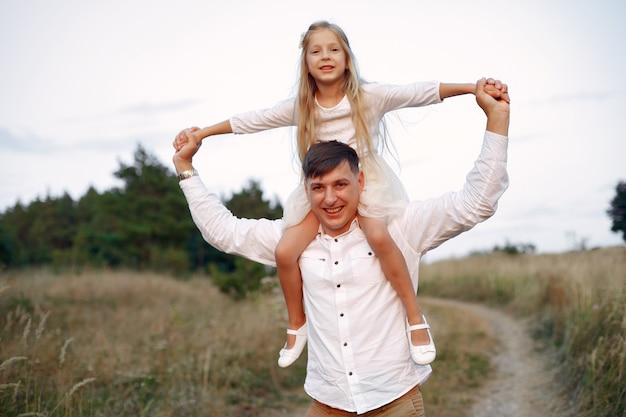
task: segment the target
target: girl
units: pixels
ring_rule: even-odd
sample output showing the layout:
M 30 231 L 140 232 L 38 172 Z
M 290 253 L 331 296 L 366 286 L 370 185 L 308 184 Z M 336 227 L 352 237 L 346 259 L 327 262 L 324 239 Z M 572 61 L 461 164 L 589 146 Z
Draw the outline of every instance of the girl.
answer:
M 273 108 L 240 114 L 218 124 L 201 129 L 193 128 L 180 132 L 173 145 L 178 150 L 186 142 L 188 134 L 196 135 L 199 140 L 213 135 L 229 133 L 251 133 L 284 126 L 297 126 L 297 147 L 301 161 L 309 146 L 317 141 L 340 140 L 357 149 L 365 176 L 365 187 L 360 199 L 358 223 L 377 257 L 386 276 L 402 301 L 406 312 L 407 329 L 411 358 L 419 365 L 429 364 L 435 359 L 436 351 L 429 328 L 419 306 L 404 257 L 387 230 L 388 219 L 399 213 L 409 199 L 399 179 L 384 160 L 377 152 L 385 142 L 378 128 L 386 112 L 406 107 L 415 107 L 438 103 L 448 97 L 475 92 L 475 84 L 450 84 L 428 82 L 399 86 L 366 83 L 360 78 L 356 62 L 345 33 L 337 25 L 323 21 L 312 24 L 303 35 L 301 42 L 300 76 L 297 97 L 279 103 Z M 284 294 L 288 315 L 287 340 L 279 355 L 278 365 L 287 367 L 299 357 L 306 343 L 306 318 L 302 301 L 302 284 L 298 263 L 299 256 L 318 233 L 319 222 L 310 212 L 303 186 L 299 186 L 290 196 L 284 209 L 285 232 L 275 252 L 279 279 Z M 491 83 L 488 93 L 499 98 L 498 85 Z

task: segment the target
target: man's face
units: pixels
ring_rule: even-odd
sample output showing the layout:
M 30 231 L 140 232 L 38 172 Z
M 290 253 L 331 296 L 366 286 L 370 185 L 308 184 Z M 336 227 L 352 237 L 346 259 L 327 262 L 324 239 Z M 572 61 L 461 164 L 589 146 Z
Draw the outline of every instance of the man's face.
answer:
M 351 170 L 348 162 L 344 161 L 336 168 L 324 176 L 315 178 L 308 178 L 305 183 L 305 190 L 313 212 L 320 222 L 325 233 L 331 236 L 337 236 L 347 231 L 352 221 L 357 214 L 360 194 L 363 189 L 364 180 L 363 173 L 354 174 Z

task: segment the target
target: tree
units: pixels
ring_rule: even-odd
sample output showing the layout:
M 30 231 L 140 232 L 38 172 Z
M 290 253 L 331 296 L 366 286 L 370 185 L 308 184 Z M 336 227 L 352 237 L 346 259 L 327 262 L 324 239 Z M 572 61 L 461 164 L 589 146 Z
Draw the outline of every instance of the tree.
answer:
M 64 252 L 68 252 L 73 244 L 73 238 L 77 228 L 77 223 L 74 217 L 74 202 L 66 192 L 61 198 L 55 198 L 48 196 L 43 200 L 38 198 L 25 208 L 20 203 L 0 216 L 1 243 L 3 256 L 3 263 L 10 267 L 19 267 L 29 265 L 42 265 L 54 262 L 63 262 Z
M 611 208 L 606 212 L 612 220 L 612 224 L 611 231 L 617 233 L 622 232 L 623 241 L 626 241 L 626 182 L 620 180 L 616 187 L 616 194 L 611 203 Z
M 30 226 L 30 234 L 27 238 L 34 257 L 33 259 L 42 264 L 51 262 L 57 265 L 67 263 L 67 254 L 71 252 L 73 242 L 77 229 L 77 222 L 75 218 L 75 204 L 69 194 L 65 193 L 61 198 L 53 198 L 49 196 L 43 201 L 31 207 L 32 210 L 36 209 L 37 211 L 31 213 L 32 219 Z
M 19 202 L 14 207 L 9 209 L 0 216 L 0 235 L 2 239 L 3 264 L 9 267 L 23 266 L 28 263 L 28 246 L 24 238 L 28 233 L 31 218 L 28 213 L 26 208 Z
M 263 218 L 272 219 L 277 219 L 282 217 L 282 207 L 278 201 L 271 202 L 263 198 L 263 193 L 258 181 L 250 179 L 247 185 L 239 192 L 232 195 L 230 199 L 224 203 L 235 216 L 253 219 Z
M 211 265 L 226 274 L 235 272 L 247 282 L 239 282 L 234 290 L 240 294 L 254 290 L 260 279 L 267 271 L 260 265 L 246 264 L 246 260 L 237 260 L 235 256 L 223 254 L 205 242 L 192 220 L 184 197 L 175 174 L 139 144 L 135 152 L 133 161 L 128 164 L 120 162 L 119 169 L 113 173 L 122 184 L 100 193 L 92 187 L 76 202 L 66 193 L 59 197 L 48 196 L 44 199 L 38 198 L 27 205 L 19 203 L 0 214 L 0 269 L 41 265 L 68 266 L 79 268 L 86 266 L 105 267 L 119 267 L 165 271 L 183 276 L 192 270 L 205 270 Z M 251 180 L 241 192 L 233 194 L 225 203 L 238 217 L 275 219 L 282 216 L 282 208 L 278 202 L 265 200 L 258 182 Z
M 212 248 L 211 259 L 209 263 L 209 272 L 214 282 L 222 292 L 229 294 L 237 299 L 244 298 L 247 293 L 254 292 L 260 288 L 262 278 L 268 275 L 269 271 L 265 266 L 241 257 L 221 253 Z M 237 217 L 250 218 L 261 218 L 276 219 L 282 217 L 282 207 L 278 201 L 271 202 L 263 198 L 263 193 L 258 182 L 251 179 L 248 184 L 239 192 L 234 194 L 225 202 L 225 206 Z
M 133 165 L 120 164 L 120 169 L 113 174 L 124 183 L 123 191 L 117 193 L 113 190 L 108 211 L 114 217 L 107 220 L 116 224 L 111 234 L 124 250 L 124 264 L 138 268 L 152 268 L 163 263 L 160 258 L 166 256 L 170 258 L 177 258 L 186 248 L 186 243 L 194 229 L 194 225 L 188 213 L 188 209 L 184 198 L 181 193 L 176 176 L 153 155 L 149 154 L 140 144 L 135 152 Z

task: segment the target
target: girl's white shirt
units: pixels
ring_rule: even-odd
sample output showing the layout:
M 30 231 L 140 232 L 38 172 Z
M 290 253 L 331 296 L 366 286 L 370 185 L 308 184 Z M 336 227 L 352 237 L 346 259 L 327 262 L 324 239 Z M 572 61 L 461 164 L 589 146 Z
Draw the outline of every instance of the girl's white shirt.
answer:
M 378 151 L 381 147 L 381 122 L 386 113 L 403 108 L 420 107 L 442 102 L 439 93 L 440 81 L 429 81 L 402 85 L 371 83 L 363 84 L 364 97 L 368 126 L 371 133 L 373 149 Z M 361 161 L 365 179 L 365 187 L 360 199 L 359 212 L 362 216 L 376 218 L 387 222 L 401 212 L 408 202 L 408 198 L 405 188 L 392 168 L 378 153 L 370 153 L 369 157 Z M 297 102 L 294 97 L 277 103 L 274 107 L 239 114 L 232 117 L 230 123 L 235 134 L 249 134 L 280 127 L 297 126 Z M 356 149 L 355 130 L 352 120 L 352 112 L 348 98 L 345 96 L 336 106 L 329 108 L 318 105 L 318 118 L 316 122 L 315 131 L 317 141 L 327 141 L 336 140 L 347 144 Z M 297 186 L 284 205 L 285 227 L 291 227 L 301 222 L 310 209 L 302 186 Z

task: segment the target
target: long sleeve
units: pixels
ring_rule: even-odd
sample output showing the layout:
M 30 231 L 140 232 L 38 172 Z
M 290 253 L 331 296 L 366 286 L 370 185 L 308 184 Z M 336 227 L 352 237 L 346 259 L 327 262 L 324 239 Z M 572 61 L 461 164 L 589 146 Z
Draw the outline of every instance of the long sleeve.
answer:
M 493 215 L 497 208 L 498 201 L 508 186 L 508 175 L 506 171 L 508 138 L 491 132 L 485 132 L 481 152 L 472 169 L 468 174 L 463 188 L 459 191 L 447 193 L 439 197 L 423 201 L 411 202 L 403 218 L 396 224 L 411 231 L 405 239 L 410 248 L 417 253 L 422 254 L 440 245 L 449 239 L 472 228 L 479 223 L 484 221 Z
M 441 99 L 439 95 L 440 81 L 425 81 L 410 84 L 398 85 L 372 83 L 364 85 L 364 89 L 368 95 L 372 108 L 378 113 L 377 118 L 388 112 L 402 108 L 421 107 L 441 103 Z
M 217 249 L 226 253 L 242 256 L 256 262 L 268 265 L 275 266 L 274 250 L 283 232 L 282 220 L 254 219 L 243 219 L 235 217 L 214 194 L 210 193 L 198 176 L 181 181 L 180 185 L 187 200 L 192 218 L 205 240 Z
M 243 134 L 254 133 L 270 129 L 281 127 L 294 126 L 297 124 L 296 117 L 296 102 L 294 98 L 278 102 L 274 107 L 237 114 L 230 119 L 231 126 L 234 134 Z

